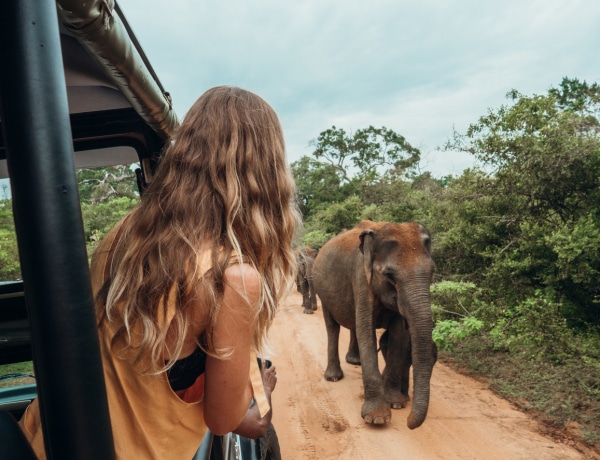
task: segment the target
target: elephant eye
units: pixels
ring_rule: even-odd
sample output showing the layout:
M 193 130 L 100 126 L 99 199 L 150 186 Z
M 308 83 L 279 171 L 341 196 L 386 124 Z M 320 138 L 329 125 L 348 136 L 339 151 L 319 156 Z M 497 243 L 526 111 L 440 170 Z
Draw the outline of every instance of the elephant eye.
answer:
M 396 281 L 393 273 L 391 272 L 384 272 L 384 275 L 387 280 L 393 284 L 395 284 L 395 280 Z

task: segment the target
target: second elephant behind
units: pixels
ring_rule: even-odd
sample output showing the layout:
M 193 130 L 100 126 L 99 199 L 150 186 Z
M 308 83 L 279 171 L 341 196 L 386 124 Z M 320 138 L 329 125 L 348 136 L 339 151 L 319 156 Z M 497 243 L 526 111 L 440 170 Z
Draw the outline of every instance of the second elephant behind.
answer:
M 325 378 L 334 382 L 344 376 L 340 364 L 338 346 L 340 325 L 350 330 L 350 344 L 346 359 L 350 364 L 361 364 L 364 389 L 364 400 L 361 415 L 367 423 L 382 424 L 391 420 L 391 408 L 404 408 L 408 399 L 409 369 L 413 365 L 413 405 L 406 424 L 413 430 L 424 422 L 428 410 L 432 369 L 437 357 L 437 349 L 432 340 L 432 317 L 430 301 L 430 286 L 434 269 L 434 263 L 431 256 L 431 236 L 423 225 L 413 222 L 399 224 L 383 222 L 362 221 L 356 227 L 329 240 L 319 252 L 313 266 L 313 274 L 315 289 L 321 301 L 328 338 L 328 360 Z M 379 371 L 376 331 L 379 327 L 386 330 L 379 341 L 386 364 L 383 374 Z
M 314 261 L 318 253 L 318 250 L 306 246 L 296 251 L 297 271 L 297 290 L 303 295 L 303 301 L 302 305 L 304 309 L 303 312 L 306 314 L 313 314 L 317 309 L 317 296 L 315 292 L 312 272 Z

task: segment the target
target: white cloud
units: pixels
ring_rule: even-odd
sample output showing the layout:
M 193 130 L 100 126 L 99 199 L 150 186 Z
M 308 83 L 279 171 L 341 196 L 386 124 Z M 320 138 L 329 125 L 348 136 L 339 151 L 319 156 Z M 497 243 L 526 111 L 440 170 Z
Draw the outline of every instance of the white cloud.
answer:
M 505 93 L 514 87 L 525 94 L 542 93 L 566 76 L 592 81 L 600 81 L 600 61 L 596 58 L 600 43 L 600 3 L 595 0 L 506 0 L 502 2 L 486 2 L 478 0 L 424 0 L 418 3 L 393 0 L 304 0 L 284 2 L 274 0 L 203 2 L 192 0 L 122 0 L 120 4 L 166 89 L 171 93 L 180 117 L 204 90 L 217 84 L 233 84 L 255 91 L 272 104 L 279 114 L 286 134 L 290 162 L 310 153 L 309 141 L 334 124 L 347 130 L 384 125 L 398 132 L 423 151 L 424 167 L 437 175 L 458 174 L 474 163 L 468 155 L 436 150 L 452 135 L 453 126 L 461 133 L 489 109 L 505 104 Z

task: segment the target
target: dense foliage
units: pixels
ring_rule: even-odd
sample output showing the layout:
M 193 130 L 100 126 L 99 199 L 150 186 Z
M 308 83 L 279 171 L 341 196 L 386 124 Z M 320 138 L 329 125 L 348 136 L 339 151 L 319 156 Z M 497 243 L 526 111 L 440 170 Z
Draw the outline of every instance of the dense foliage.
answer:
M 299 191 L 299 202 L 305 218 L 304 243 L 318 245 L 362 219 L 399 221 L 416 220 L 426 225 L 434 236 L 434 255 L 437 267 L 437 280 L 475 284 L 480 304 L 486 304 L 485 320 L 491 323 L 515 314 L 523 304 L 535 299 L 557 307 L 557 314 L 571 326 L 582 328 L 600 324 L 600 213 L 600 86 L 565 78 L 557 88 L 551 88 L 546 95 L 525 96 L 513 90 L 507 95 L 510 103 L 484 115 L 463 134 L 456 133 L 446 147 L 448 151 L 466 151 L 475 156 L 482 168 L 466 169 L 460 177 L 436 179 L 429 172 L 418 173 L 419 151 L 409 145 L 403 137 L 386 128 L 376 129 L 372 127 L 349 134 L 335 127 L 325 131 L 314 141 L 314 158 L 304 157 L 292 165 Z
M 135 174 L 129 166 L 115 166 L 116 167 L 80 170 L 77 174 L 86 242 L 88 253 L 90 257 L 100 240 L 139 200 L 139 194 Z
M 102 236 L 123 216 L 137 203 L 139 196 L 134 172 L 126 165 L 106 168 L 86 169 L 78 171 L 77 175 L 88 255 L 91 255 Z M 17 242 L 15 232 L 12 209 L 12 201 L 6 190 L 0 201 L 0 281 L 9 281 L 21 279 Z
M 21 275 L 18 254 L 18 250 L 14 228 L 12 205 L 12 201 L 8 198 L 0 199 L 0 281 L 21 279 Z

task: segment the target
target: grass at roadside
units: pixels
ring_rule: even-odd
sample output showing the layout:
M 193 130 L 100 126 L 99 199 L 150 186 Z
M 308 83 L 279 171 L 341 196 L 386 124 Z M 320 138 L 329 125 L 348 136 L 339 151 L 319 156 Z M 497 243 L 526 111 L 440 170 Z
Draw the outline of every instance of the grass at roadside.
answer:
M 496 351 L 484 346 L 485 342 L 480 335 L 473 335 L 458 342 L 451 350 L 440 350 L 440 360 L 463 373 L 476 377 L 482 377 L 488 382 L 491 389 L 540 421 L 550 435 L 583 443 L 600 455 L 600 360 L 572 356 L 562 358 L 559 363 L 522 352 L 517 354 L 504 351 Z
M 6 388 L 26 384 L 35 383 L 35 379 L 31 377 L 34 373 L 33 364 L 30 360 L 29 362 L 24 362 L 4 365 L 0 365 L 0 388 Z

